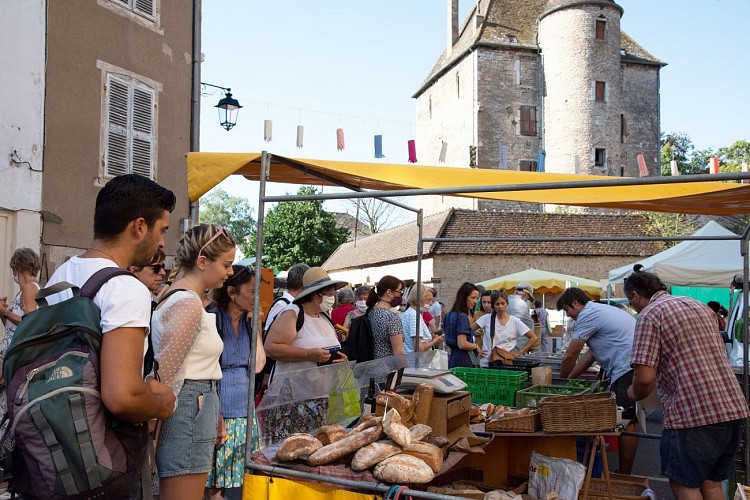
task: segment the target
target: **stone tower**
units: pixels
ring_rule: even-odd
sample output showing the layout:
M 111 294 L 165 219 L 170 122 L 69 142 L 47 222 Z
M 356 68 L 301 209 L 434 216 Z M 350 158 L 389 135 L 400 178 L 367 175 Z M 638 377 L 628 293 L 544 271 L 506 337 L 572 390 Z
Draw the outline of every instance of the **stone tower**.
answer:
M 545 93 L 543 97 L 544 142 L 547 170 L 562 173 L 620 175 L 625 164 L 621 151 L 627 119 L 622 111 L 621 37 L 620 22 L 623 9 L 611 0 L 550 0 L 546 11 L 540 15 L 538 31 L 538 41 L 541 52 Z

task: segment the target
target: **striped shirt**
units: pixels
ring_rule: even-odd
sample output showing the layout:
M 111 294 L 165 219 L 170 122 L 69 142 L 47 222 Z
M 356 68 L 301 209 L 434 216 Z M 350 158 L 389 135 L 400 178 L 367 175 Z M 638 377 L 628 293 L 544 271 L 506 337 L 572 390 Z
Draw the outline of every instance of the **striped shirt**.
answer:
M 632 355 L 632 366 L 643 365 L 656 369 L 657 392 L 664 407 L 663 427 L 669 429 L 682 429 L 745 418 L 750 415 L 738 382 L 729 364 L 714 314 L 706 305 L 691 298 L 672 296 L 661 290 L 654 294 L 649 303 L 639 314 L 636 325 Z

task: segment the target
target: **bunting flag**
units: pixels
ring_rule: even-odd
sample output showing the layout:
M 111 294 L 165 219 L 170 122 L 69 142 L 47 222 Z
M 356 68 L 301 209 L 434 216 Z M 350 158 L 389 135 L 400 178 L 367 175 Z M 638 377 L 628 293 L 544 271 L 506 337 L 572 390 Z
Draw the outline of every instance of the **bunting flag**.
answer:
M 508 149 L 507 145 L 501 144 L 499 147 L 499 169 L 508 169 Z
M 537 171 L 540 172 L 545 172 L 545 164 L 546 152 L 545 150 L 541 150 L 538 154 L 537 161 Z
M 264 120 L 264 138 L 265 142 L 270 142 L 272 139 L 272 121 L 270 120 Z
M 303 146 L 303 142 L 304 128 L 302 125 L 298 125 L 297 128 L 296 147 L 298 148 L 302 148 Z
M 639 176 L 641 177 L 645 177 L 649 175 L 648 168 L 645 161 L 644 155 L 640 152 L 637 156 L 637 161 L 639 169 Z
M 345 148 L 344 132 L 342 128 L 338 128 L 336 131 L 337 145 L 337 149 L 340 151 L 344 150 Z
M 374 144 L 375 158 L 383 158 L 385 157 L 383 153 L 382 135 L 375 135 L 374 138 Z
M 670 162 L 671 175 L 674 176 L 679 176 L 680 174 L 678 167 L 677 160 L 672 159 Z
M 717 157 L 711 157 L 709 165 L 709 172 L 712 174 L 718 174 L 720 171 L 719 165 L 719 161 Z
M 412 163 L 416 163 L 417 161 L 416 149 L 415 140 L 408 140 L 408 162 Z
M 477 165 L 477 147 L 475 146 L 470 146 L 469 149 L 469 166 L 472 167 L 476 167 Z
M 441 163 L 445 163 L 447 150 L 447 146 L 448 146 L 447 142 L 443 141 L 442 142 L 441 148 L 439 156 L 439 162 Z
M 743 173 L 747 173 L 748 171 L 748 162 L 742 162 L 741 166 L 741 170 Z

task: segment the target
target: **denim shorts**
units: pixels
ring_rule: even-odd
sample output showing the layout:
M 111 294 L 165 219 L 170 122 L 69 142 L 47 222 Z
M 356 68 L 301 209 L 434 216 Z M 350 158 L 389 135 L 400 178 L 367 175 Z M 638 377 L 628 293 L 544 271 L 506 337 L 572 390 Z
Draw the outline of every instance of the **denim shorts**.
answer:
M 634 370 L 631 370 L 623 375 L 611 384 L 610 391 L 615 393 L 617 406 L 624 408 L 622 414 L 623 419 L 627 421 L 635 419 L 635 402 L 628 397 L 627 390 L 632 383 L 633 380 Z
M 208 473 L 211 469 L 216 438 L 219 411 L 220 407 L 216 381 L 204 381 L 186 380 L 179 393 L 177 407 L 173 415 L 163 422 L 156 451 L 156 461 L 159 477 L 167 477 L 203 473 Z
M 734 474 L 735 468 L 734 458 L 740 443 L 740 439 L 744 426 L 744 419 L 730 421 L 684 429 L 664 429 L 661 436 L 660 449 L 662 474 L 668 478 L 691 488 L 698 488 L 706 480 L 719 482 L 729 478 Z

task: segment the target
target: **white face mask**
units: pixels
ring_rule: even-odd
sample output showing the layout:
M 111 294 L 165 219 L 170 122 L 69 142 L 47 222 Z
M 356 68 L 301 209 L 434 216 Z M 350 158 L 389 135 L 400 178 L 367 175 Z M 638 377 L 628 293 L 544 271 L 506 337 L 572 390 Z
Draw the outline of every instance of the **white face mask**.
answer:
M 17 284 L 19 284 L 19 277 L 17 275 L 13 275 L 12 277 L 13 281 Z
M 322 312 L 326 312 L 330 311 L 335 303 L 335 298 L 334 296 L 330 296 L 322 295 L 321 298 L 321 302 L 319 306 Z
M 356 303 L 356 308 L 362 312 L 366 312 L 367 307 L 366 302 L 365 300 L 358 300 Z

